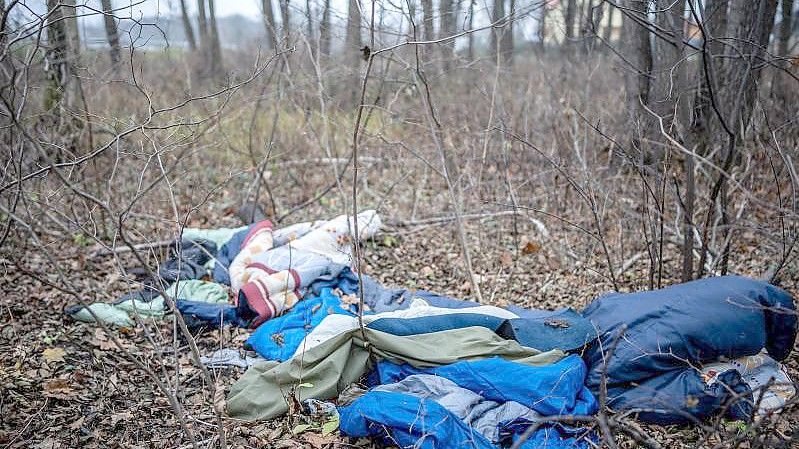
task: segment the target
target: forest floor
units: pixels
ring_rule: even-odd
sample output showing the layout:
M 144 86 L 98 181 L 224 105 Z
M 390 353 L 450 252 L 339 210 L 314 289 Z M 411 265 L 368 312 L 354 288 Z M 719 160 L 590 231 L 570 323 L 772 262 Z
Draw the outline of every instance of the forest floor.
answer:
M 71 295 L 59 290 L 44 257 L 33 253 L 27 256 L 28 274 L 9 264 L 9 260 L 0 260 L 4 276 L 0 301 L 0 412 L 0 447 L 51 449 L 73 447 L 191 447 L 166 398 L 129 357 L 133 356 L 167 379 L 181 402 L 200 447 L 214 446 L 218 439 L 209 389 L 191 361 L 185 341 L 175 337 L 172 318 L 116 332 L 124 348 L 123 352 L 95 325 L 73 322 L 63 312 L 64 307 L 75 302 Z M 567 306 L 580 309 L 612 286 L 592 270 L 565 263 L 555 245 L 544 240 L 529 223 L 518 223 L 516 235 L 508 231 L 507 217 L 471 221 L 466 229 L 476 240 L 475 266 L 480 269 L 485 302 L 498 305 L 512 304 L 547 309 Z M 365 271 L 387 285 L 421 288 L 463 298 L 471 293 L 461 266 L 460 246 L 451 225 L 396 229 L 377 236 L 365 246 Z M 296 415 L 277 420 L 254 424 L 225 420 L 227 444 L 236 448 L 287 448 L 370 447 L 370 441 L 354 441 L 313 430 L 293 436 L 291 429 L 303 419 Z M 54 256 L 83 288 L 78 294 L 94 299 L 111 300 L 128 287 L 117 263 L 131 269 L 135 264 L 131 257 L 91 258 L 89 248 L 65 244 Z M 725 423 L 725 432 L 715 433 L 689 427 L 642 426 L 644 431 L 664 448 L 706 446 L 730 443 L 730 435 L 742 438 L 744 448 L 759 438 L 741 423 Z M 196 336 L 200 352 L 206 355 L 222 345 L 240 347 L 248 331 L 228 327 Z M 799 410 L 794 405 L 769 429 L 790 436 L 799 434 Z M 646 260 L 632 263 L 620 278 L 625 290 L 636 289 L 646 277 Z M 228 388 L 244 371 L 233 368 L 211 371 L 218 385 Z M 736 271 L 757 276 L 763 266 L 755 254 Z M 792 376 L 799 380 L 799 350 L 786 362 Z M 620 448 L 641 447 L 627 437 L 620 436 Z M 220 217 L 219 225 L 227 224 L 228 217 Z M 676 274 L 662 283 L 672 283 Z M 39 281 L 29 275 L 39 273 Z

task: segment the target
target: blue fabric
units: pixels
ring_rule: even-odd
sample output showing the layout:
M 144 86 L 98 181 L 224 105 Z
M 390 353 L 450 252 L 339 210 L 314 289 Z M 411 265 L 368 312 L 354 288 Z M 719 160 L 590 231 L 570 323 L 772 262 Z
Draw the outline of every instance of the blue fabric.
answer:
M 711 388 L 695 373 L 694 365 L 756 354 L 764 348 L 777 360 L 782 360 L 789 354 L 796 336 L 797 322 L 793 300 L 787 292 L 764 282 L 738 276 L 726 276 L 699 280 L 658 290 L 624 294 L 615 293 L 600 297 L 582 312 L 599 330 L 601 338 L 584 353 L 589 370 L 587 384 L 594 392 L 598 391 L 602 379 L 603 362 L 608 356 L 607 352 L 625 325 L 624 337 L 619 339 L 615 350 L 607 363 L 607 381 L 610 406 L 619 409 L 649 408 L 656 411 L 641 416 L 657 423 L 682 423 L 711 416 L 719 411 L 719 404 L 727 402 L 731 395 L 725 387 Z M 731 374 L 725 378 L 732 389 L 739 388 L 740 379 Z
M 369 328 L 400 336 L 412 335 L 429 332 L 436 332 L 474 326 L 486 327 L 504 338 L 518 341 L 521 345 L 545 351 L 556 349 L 567 351 L 581 348 L 595 337 L 595 331 L 590 322 L 569 308 L 556 313 L 546 314 L 539 318 L 526 318 L 506 319 L 482 314 L 470 313 L 468 308 L 462 308 L 463 313 L 459 313 L 411 318 L 382 318 L 374 321 L 368 325 Z
M 496 329 L 496 333 L 504 338 L 516 340 L 524 346 L 535 348 L 545 352 L 556 348 L 565 351 L 572 351 L 582 348 L 596 338 L 596 331 L 590 322 L 572 309 L 564 309 L 554 312 L 540 313 L 540 311 L 530 310 L 523 314 L 521 318 L 506 320 Z M 518 314 L 515 309 L 511 311 Z
M 291 358 L 307 334 L 314 328 L 327 316 L 334 313 L 354 316 L 356 315 L 341 306 L 340 298 L 334 294 L 330 288 L 323 288 L 318 296 L 308 297 L 298 303 L 285 314 L 267 321 L 258 327 L 245 342 L 245 346 L 255 351 L 267 360 L 285 361 Z
M 406 336 L 432 332 L 436 332 L 474 326 L 485 327 L 495 331 L 506 319 L 482 314 L 468 313 L 459 313 L 409 318 L 380 318 L 368 324 L 368 328 L 399 336 Z
M 638 415 L 638 420 L 664 425 L 700 422 L 712 417 L 727 406 L 727 415 L 730 419 L 747 421 L 751 419 L 754 406 L 752 390 L 736 370 L 730 370 L 720 374 L 717 382 L 707 385 L 698 371 L 692 368 L 668 371 L 654 377 L 640 381 L 632 392 L 627 385 L 608 387 L 608 403 L 614 408 L 627 410 L 634 409 L 643 409 Z
M 217 326 L 221 324 L 230 324 L 243 327 L 246 326 L 246 321 L 241 319 L 237 313 L 235 306 L 227 304 L 213 303 L 178 299 L 176 302 L 176 306 L 183 316 L 188 327 L 192 328 L 199 327 L 204 325 Z
M 597 404 L 594 397 L 584 384 L 587 368 L 578 355 L 569 355 L 555 364 L 540 366 L 533 366 L 507 361 L 498 357 L 473 361 L 464 361 L 432 368 L 420 369 L 408 364 L 398 365 L 387 361 L 378 362 L 377 370 L 381 385 L 397 382 L 412 374 L 430 374 L 447 378 L 464 388 L 477 392 L 486 399 L 498 402 L 516 401 L 545 416 L 566 414 L 579 415 L 590 415 L 597 411 Z
M 444 366 L 421 370 L 408 365 L 396 365 L 384 360 L 377 365 L 381 383 L 395 383 L 412 374 L 430 374 L 444 377 L 490 401 L 501 403 L 515 401 L 545 416 L 586 415 L 596 413 L 597 402 L 583 384 L 587 369 L 579 356 L 569 356 L 555 364 L 544 366 L 530 366 L 497 358 L 474 361 L 464 361 Z M 339 409 L 341 431 L 348 436 L 357 437 L 375 436 L 383 438 L 385 442 L 396 442 L 400 447 L 429 448 L 460 447 L 493 448 L 497 447 L 435 401 L 395 392 L 370 391 L 347 406 Z M 564 448 L 589 446 L 586 442 L 575 437 L 579 433 L 560 426 L 543 425 L 521 447 L 526 448 L 541 447 Z M 501 424 L 500 434 L 509 435 L 509 440 L 515 440 L 528 427 L 529 423 L 516 421 Z

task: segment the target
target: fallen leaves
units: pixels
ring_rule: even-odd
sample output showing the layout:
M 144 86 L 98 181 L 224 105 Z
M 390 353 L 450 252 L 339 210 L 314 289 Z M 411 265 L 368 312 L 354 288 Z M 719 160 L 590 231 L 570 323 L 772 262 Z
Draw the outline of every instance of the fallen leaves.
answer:
M 529 255 L 537 253 L 541 250 L 542 247 L 540 243 L 533 241 L 529 241 L 522 247 L 522 251 L 525 255 Z
M 76 394 L 68 380 L 59 378 L 44 381 L 42 386 L 43 388 L 44 396 L 61 399 L 68 399 L 75 396 Z
M 44 359 L 46 360 L 48 364 L 59 362 L 65 362 L 64 356 L 66 355 L 66 351 L 64 349 L 57 347 L 54 348 L 48 348 L 44 350 L 42 354 Z

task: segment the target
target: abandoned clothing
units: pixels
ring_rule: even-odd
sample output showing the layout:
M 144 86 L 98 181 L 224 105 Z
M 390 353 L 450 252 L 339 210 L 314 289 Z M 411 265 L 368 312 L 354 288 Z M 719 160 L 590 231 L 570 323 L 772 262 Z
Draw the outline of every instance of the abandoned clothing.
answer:
M 359 380 L 367 369 L 370 352 L 365 346 L 360 330 L 341 334 L 296 357 L 281 363 L 270 361 L 259 363 L 249 369 L 231 388 L 227 403 L 227 411 L 231 417 L 248 420 L 269 419 L 282 415 L 289 409 L 282 393 L 295 390 L 300 400 L 308 398 L 326 399 L 335 397 L 349 385 Z M 531 365 L 548 365 L 564 358 L 564 353 L 556 350 L 545 352 L 521 346 L 515 341 L 503 339 L 490 330 L 482 327 L 473 327 L 407 336 L 398 336 L 371 329 L 367 326 L 363 331 L 372 352 L 378 358 L 423 368 L 449 364 L 462 360 L 470 360 L 497 356 Z M 296 387 L 303 383 L 303 388 Z
M 550 365 L 530 366 L 497 358 L 473 361 L 463 361 L 435 368 L 421 369 L 384 362 L 377 364 L 381 385 L 375 387 L 349 405 L 339 409 L 342 433 L 354 437 L 377 436 L 405 448 L 472 447 L 491 448 L 512 444 L 530 424 L 542 421 L 548 416 L 589 415 L 596 412 L 598 403 L 584 385 L 586 369 L 581 359 L 573 355 Z M 589 447 L 586 441 L 579 442 L 576 436 L 587 433 L 584 429 L 570 429 L 562 426 L 542 425 L 522 447 L 541 447 L 544 441 L 547 447 Z
M 751 391 L 754 404 L 759 406 L 757 413 L 761 415 L 780 410 L 797 393 L 793 383 L 784 368 L 763 351 L 757 355 L 742 357 L 726 362 L 721 362 L 705 365 L 702 369 L 702 375 L 708 385 L 714 384 L 722 373 L 732 370 L 738 372 Z
M 379 228 L 380 220 L 375 211 L 364 211 L 354 218 L 342 215 L 277 248 L 273 248 L 273 236 L 270 223 L 262 222 L 250 229 L 242 244 L 242 248 L 230 266 L 231 288 L 237 298 L 241 318 L 250 313 L 256 316 L 250 320 L 250 327 L 256 327 L 265 321 L 281 314 L 299 301 L 312 283 L 321 278 L 335 278 L 350 261 L 352 235 L 351 231 L 357 219 L 361 239 L 373 235 Z

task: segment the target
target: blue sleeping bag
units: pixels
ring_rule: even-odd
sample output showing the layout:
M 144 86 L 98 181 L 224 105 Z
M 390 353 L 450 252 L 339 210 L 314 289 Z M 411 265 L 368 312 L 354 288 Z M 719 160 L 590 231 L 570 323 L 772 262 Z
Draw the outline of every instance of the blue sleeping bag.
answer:
M 735 370 L 723 373 L 718 382 L 709 385 L 698 370 L 702 364 L 757 354 L 764 348 L 774 359 L 783 360 L 790 354 L 797 332 L 797 320 L 793 298 L 784 290 L 764 282 L 738 276 L 726 276 L 698 280 L 653 291 L 608 294 L 592 302 L 582 313 L 597 329 L 601 337 L 583 355 L 589 370 L 586 385 L 598 395 L 606 358 L 608 405 L 617 410 L 640 409 L 639 419 L 661 424 L 684 423 L 705 419 L 728 407 L 732 398 L 743 397 L 727 410 L 731 418 L 749 420 L 752 412 L 751 392 Z M 608 353 L 615 340 L 617 345 L 613 353 Z M 617 338 L 625 326 L 624 334 Z

